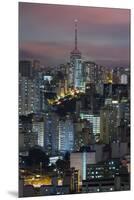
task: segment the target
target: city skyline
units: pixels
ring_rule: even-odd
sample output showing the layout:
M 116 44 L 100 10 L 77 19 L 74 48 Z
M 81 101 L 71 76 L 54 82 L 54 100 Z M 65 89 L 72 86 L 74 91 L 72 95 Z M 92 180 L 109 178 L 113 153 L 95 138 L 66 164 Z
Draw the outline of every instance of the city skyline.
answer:
M 46 5 L 40 4 L 19 3 L 20 26 L 19 33 L 19 53 L 19 96 L 18 96 L 19 108 L 19 197 L 25 197 L 72 194 L 104 192 L 121 191 L 126 191 L 130 190 L 131 165 L 130 116 L 130 83 L 129 32 L 130 10 L 95 8 L 72 6 Z
M 78 21 L 78 48 L 82 53 L 83 59 L 93 61 L 98 63 L 96 64 L 104 65 L 110 67 L 116 66 L 129 67 L 129 52 L 130 32 L 129 34 L 130 19 L 129 15 L 130 11 L 126 9 L 98 8 L 89 7 L 57 5 L 24 3 L 20 3 L 19 34 L 20 44 L 19 42 L 20 52 L 20 59 L 37 59 L 41 61 L 42 65 L 46 66 L 56 66 L 62 63 L 70 62 L 69 61 L 70 52 L 74 49 L 74 21 L 77 17 Z M 64 18 L 62 17 L 64 14 Z

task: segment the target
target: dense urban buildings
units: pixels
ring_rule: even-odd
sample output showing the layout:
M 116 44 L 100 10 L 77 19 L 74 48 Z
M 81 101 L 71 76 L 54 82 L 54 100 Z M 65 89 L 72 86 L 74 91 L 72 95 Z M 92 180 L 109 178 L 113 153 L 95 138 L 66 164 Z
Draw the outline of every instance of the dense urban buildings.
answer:
M 78 47 L 78 19 L 74 20 L 74 48 L 71 52 L 67 63 L 62 63 L 57 66 L 53 67 L 42 66 L 39 60 L 20 60 L 19 65 L 19 193 L 20 197 L 49 195 L 82 193 L 93 192 L 118 191 L 130 189 L 130 67 L 116 67 L 118 66 L 109 67 L 100 65 L 89 59 L 84 59 Z

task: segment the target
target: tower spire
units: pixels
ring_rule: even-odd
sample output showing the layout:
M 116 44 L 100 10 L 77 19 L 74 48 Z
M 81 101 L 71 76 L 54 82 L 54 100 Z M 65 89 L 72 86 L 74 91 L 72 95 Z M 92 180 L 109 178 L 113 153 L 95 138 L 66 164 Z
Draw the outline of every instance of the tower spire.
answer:
M 75 50 L 77 50 L 77 24 L 78 20 L 76 19 L 74 20 L 75 24 Z

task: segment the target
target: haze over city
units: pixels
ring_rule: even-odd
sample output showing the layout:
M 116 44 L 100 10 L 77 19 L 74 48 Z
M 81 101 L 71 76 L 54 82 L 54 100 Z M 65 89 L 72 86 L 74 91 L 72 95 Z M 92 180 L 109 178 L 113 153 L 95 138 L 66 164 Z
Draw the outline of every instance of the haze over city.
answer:
M 94 61 L 99 64 L 112 67 L 114 66 L 129 67 L 129 58 L 130 54 L 129 50 L 130 36 L 129 30 L 130 22 L 130 11 L 126 9 L 114 9 L 98 8 L 75 6 L 53 5 L 47 5 L 27 3 L 20 3 L 19 10 L 20 14 L 19 21 L 19 35 L 20 59 L 37 59 L 41 61 L 42 65 L 47 66 L 55 66 L 64 63 L 69 62 L 70 51 L 72 51 L 74 47 L 74 19 L 78 19 L 78 48 L 82 53 L 83 59 L 88 60 Z

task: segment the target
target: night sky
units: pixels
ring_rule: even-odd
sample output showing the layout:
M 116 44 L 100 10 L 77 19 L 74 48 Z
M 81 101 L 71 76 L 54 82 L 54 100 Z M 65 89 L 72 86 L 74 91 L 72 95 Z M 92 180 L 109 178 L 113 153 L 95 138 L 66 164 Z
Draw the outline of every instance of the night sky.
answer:
M 59 64 L 69 62 L 70 53 L 74 48 L 74 20 L 78 18 L 78 47 L 82 54 L 83 59 L 87 60 L 94 61 L 98 64 L 109 66 L 118 66 L 129 67 L 129 46 L 130 34 L 129 30 L 130 22 L 130 11 L 126 9 L 95 8 L 87 7 L 76 6 L 54 5 L 43 4 L 23 3 L 19 3 L 19 35 L 20 59 L 36 59 L 40 60 L 43 65 L 48 66 L 55 66 Z

